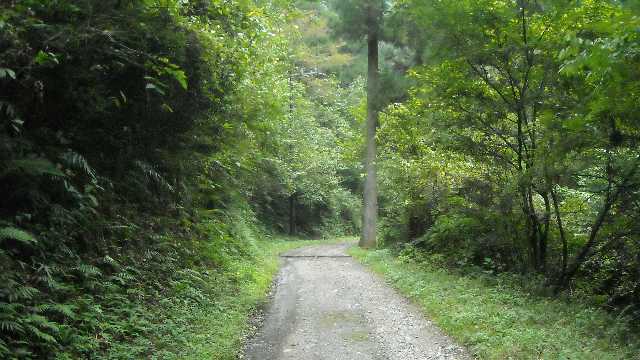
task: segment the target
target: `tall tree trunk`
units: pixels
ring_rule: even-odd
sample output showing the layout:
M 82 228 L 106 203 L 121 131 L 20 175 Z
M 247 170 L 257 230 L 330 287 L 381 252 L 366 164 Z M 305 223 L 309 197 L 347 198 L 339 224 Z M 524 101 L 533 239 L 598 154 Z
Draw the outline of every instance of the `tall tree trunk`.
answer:
M 296 234 L 296 194 L 294 193 L 289 196 L 289 235 L 293 236 L 294 235 Z
M 538 222 L 533 205 L 531 194 L 531 188 L 521 184 L 520 189 L 522 200 L 522 208 L 525 218 L 525 223 L 527 234 L 527 238 L 530 249 L 530 265 L 534 270 L 538 270 L 539 266 L 539 260 L 540 256 L 538 238 L 539 240 L 538 228 Z
M 365 248 L 371 248 L 376 246 L 376 233 L 377 213 L 378 209 L 377 198 L 376 159 L 376 131 L 378 119 L 378 86 L 379 80 L 378 57 L 378 10 L 374 0 L 369 3 L 367 24 L 368 26 L 368 68 L 367 91 L 367 113 L 366 136 L 366 147 L 365 164 L 366 178 L 364 188 L 364 200 L 363 223 L 362 233 L 359 245 Z
M 557 196 L 555 191 L 552 186 L 551 190 L 551 194 L 556 220 L 558 227 L 562 244 L 562 277 L 566 272 L 567 268 L 568 254 L 568 246 L 566 236 L 562 222 L 561 215 L 559 208 Z
M 540 230 L 540 237 L 539 241 L 540 245 L 540 260 L 539 258 L 540 271 L 545 272 L 546 270 L 547 255 L 548 241 L 548 237 L 550 224 L 551 212 L 551 207 L 549 198 L 549 194 L 547 192 L 543 192 L 539 195 L 541 195 L 544 201 L 545 207 L 545 213 L 543 221 L 543 227 L 541 232 Z

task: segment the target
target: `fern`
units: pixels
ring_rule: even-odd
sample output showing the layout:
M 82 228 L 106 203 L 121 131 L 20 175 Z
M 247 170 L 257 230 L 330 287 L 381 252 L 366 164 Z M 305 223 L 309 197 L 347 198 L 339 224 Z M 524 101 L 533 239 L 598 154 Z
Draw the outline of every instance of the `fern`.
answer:
M 69 318 L 73 319 L 77 316 L 76 315 L 75 311 L 77 307 L 71 304 L 54 304 L 51 310 L 63 315 Z
M 102 259 L 102 261 L 105 265 L 109 265 L 116 269 L 118 269 L 122 266 L 121 265 L 118 261 L 114 259 L 110 256 L 109 255 L 105 255 Z
M 25 322 L 36 326 L 41 329 L 46 329 L 54 333 L 59 332 L 59 325 L 56 323 L 51 321 L 46 317 L 40 314 L 32 313 L 25 318 Z
M 100 269 L 95 266 L 83 263 L 82 263 L 73 268 L 75 269 L 74 270 L 78 271 L 81 275 L 87 278 L 103 275 Z
M 145 162 L 137 160 L 135 164 L 143 173 L 148 180 L 153 183 L 169 192 L 173 192 L 174 190 L 173 186 L 167 182 L 165 178 L 151 165 Z
M 27 325 L 25 328 L 30 334 L 47 343 L 57 344 L 57 340 L 51 335 L 42 331 L 35 326 L 31 325 Z
M 37 244 L 37 240 L 34 236 L 27 232 L 23 230 L 13 227 L 4 227 L 0 229 L 0 241 L 7 239 L 12 239 L 25 244 Z
M 24 330 L 23 326 L 18 323 L 18 322 L 10 320 L 0 320 L 0 331 L 9 332 L 22 333 Z
M 78 307 L 72 304 L 48 303 L 50 304 L 41 304 L 36 306 L 35 309 L 40 313 L 54 313 L 62 315 L 71 319 L 75 319 L 77 314 L 75 312 Z
M 71 150 L 66 150 L 68 151 L 62 154 L 61 158 L 64 164 L 68 167 L 72 169 L 78 170 L 82 172 L 91 179 L 96 181 L 96 175 L 95 170 L 91 167 L 86 159 L 81 155 Z
M 52 274 L 55 268 L 54 266 L 44 265 L 46 264 L 40 264 L 37 270 L 38 274 L 37 278 L 39 282 L 45 284 L 50 289 L 55 289 L 59 288 L 59 284 L 54 278 Z
M 128 272 L 123 271 L 118 273 L 111 277 L 111 280 L 120 284 L 120 285 L 124 285 L 136 279 L 136 277 Z
M 23 304 L 15 303 L 10 303 L 0 302 L 0 314 L 2 314 L 2 316 L 6 318 L 8 313 L 9 314 L 14 314 L 24 307 L 24 305 Z
M 32 299 L 41 292 L 37 289 L 29 286 L 18 286 L 18 288 L 12 289 L 8 292 L 8 297 L 10 302 L 14 302 L 18 300 L 30 300 Z

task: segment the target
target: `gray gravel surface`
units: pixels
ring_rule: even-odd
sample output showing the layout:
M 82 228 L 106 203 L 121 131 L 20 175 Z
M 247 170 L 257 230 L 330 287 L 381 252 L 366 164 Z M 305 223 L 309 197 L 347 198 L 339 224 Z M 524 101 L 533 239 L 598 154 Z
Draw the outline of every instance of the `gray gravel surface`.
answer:
M 472 359 L 465 350 L 445 335 L 404 298 L 399 295 L 379 278 L 357 263 L 346 254 L 349 244 L 314 246 L 292 251 L 283 255 L 284 263 L 276 282 L 271 303 L 267 308 L 260 329 L 247 343 L 242 358 L 253 360 L 339 360 L 384 359 L 404 360 L 419 359 Z

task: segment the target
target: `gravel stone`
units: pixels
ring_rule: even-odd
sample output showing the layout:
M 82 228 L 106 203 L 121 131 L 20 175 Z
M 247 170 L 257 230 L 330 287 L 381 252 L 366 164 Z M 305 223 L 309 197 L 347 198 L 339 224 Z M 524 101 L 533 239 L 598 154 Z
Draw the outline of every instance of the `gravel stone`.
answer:
M 251 360 L 413 360 L 427 360 L 472 359 L 467 351 L 441 332 L 433 323 L 424 318 L 420 311 L 406 299 L 398 294 L 380 279 L 348 256 L 345 251 L 351 244 L 313 246 L 295 250 L 283 255 L 284 264 L 277 278 L 271 304 L 267 308 L 261 328 L 246 344 L 244 353 L 241 358 Z

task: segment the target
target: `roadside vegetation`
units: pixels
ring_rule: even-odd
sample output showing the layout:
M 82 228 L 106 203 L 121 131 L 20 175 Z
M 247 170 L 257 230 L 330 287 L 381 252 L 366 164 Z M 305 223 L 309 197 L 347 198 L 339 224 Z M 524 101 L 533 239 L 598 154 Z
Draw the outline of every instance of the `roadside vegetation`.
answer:
M 368 80 L 381 90 L 367 100 L 376 104 L 367 116 L 378 118 L 376 130 L 366 132 L 377 144 L 377 171 L 366 173 L 367 181 L 377 183 L 377 233 L 363 233 L 361 245 L 371 247 L 372 238 L 378 248 L 409 249 L 417 266 L 404 268 L 401 278 L 423 276 L 419 266 L 464 272 L 462 292 L 444 293 L 436 300 L 418 287 L 410 290 L 426 303 L 457 304 L 459 294 L 470 307 L 460 314 L 485 314 L 499 325 L 473 336 L 471 327 L 460 339 L 473 346 L 481 357 L 548 357 L 637 358 L 637 347 L 625 348 L 625 333 L 632 338 L 640 325 L 640 129 L 637 119 L 637 92 L 640 87 L 640 37 L 638 31 L 640 7 L 637 1 L 594 1 L 408 0 L 371 2 L 347 0 L 335 6 L 339 20 L 335 30 L 352 43 L 354 34 L 359 34 L 362 48 L 368 48 L 368 65 L 380 61 L 379 72 Z M 559 298 L 570 302 L 564 307 L 525 306 L 522 312 L 497 311 L 481 290 L 473 300 L 464 284 L 466 278 L 479 278 L 504 284 L 506 279 L 518 279 L 517 301 L 555 304 Z M 554 310 L 560 311 L 568 327 L 554 334 Z M 511 288 L 496 288 L 487 294 L 511 296 Z M 431 309 L 434 317 L 453 314 L 445 307 Z M 563 332 L 572 333 L 572 341 L 562 342 Z M 372 213 L 367 202 L 365 193 L 365 214 Z M 444 322 L 443 327 L 456 330 L 454 325 Z M 591 331 L 605 335 L 595 340 Z M 519 350 L 517 342 L 522 341 L 525 347 Z M 529 333 L 537 340 L 526 341 Z M 541 341 L 548 334 L 553 340 Z M 592 318 L 583 314 L 600 314 Z
M 431 315 L 483 357 L 571 356 L 572 352 L 630 358 L 640 320 L 640 126 L 637 118 L 640 77 L 640 4 L 634 0 L 325 0 L 8 0 L 0 2 L 0 359 L 125 359 L 146 357 L 231 356 L 239 346 L 237 335 L 248 312 L 263 295 L 276 267 L 270 254 L 290 244 L 264 242 L 284 235 L 315 239 L 363 233 L 362 246 L 412 250 L 395 261 L 384 251 L 371 256 L 394 265 L 407 281 L 424 276 L 438 287 L 443 278 L 462 285 L 441 302 L 466 300 L 468 318 L 456 320 L 416 285 Z M 467 322 L 472 315 L 488 325 L 473 335 Z M 503 291 L 507 301 L 525 304 L 522 311 L 499 307 Z M 535 339 L 548 331 L 553 346 L 547 349 Z M 551 309 L 565 314 L 553 323 Z M 517 278 L 521 288 L 504 285 Z M 558 342 L 565 332 L 572 341 Z
M 268 242 L 287 233 L 308 238 L 357 233 L 359 224 L 357 156 L 351 155 L 360 138 L 357 122 L 349 113 L 362 99 L 359 83 L 341 86 L 334 77 L 313 72 L 305 61 L 305 41 L 293 22 L 306 19 L 290 2 L 250 1 L 27 0 L 0 2 L 0 359 L 44 359 L 231 358 L 238 350 L 247 314 L 264 295 L 277 265 L 272 255 L 294 243 Z
M 468 348 L 473 355 L 481 359 L 637 359 L 640 352 L 640 335 L 629 330 L 629 324 L 619 317 L 602 310 L 595 309 L 592 304 L 580 302 L 576 299 L 553 299 L 535 292 L 541 290 L 529 279 L 507 274 L 497 276 L 483 273 L 480 269 L 449 270 L 442 262 L 441 258 L 429 256 L 414 248 L 409 247 L 399 253 L 394 253 L 389 249 L 368 251 L 352 247 L 350 254 L 382 276 L 385 280 L 420 307 L 428 318 L 433 320 L 443 331 Z
M 156 340 L 157 351 L 152 352 L 155 358 L 170 359 L 204 359 L 233 360 L 237 359 L 243 346 L 243 341 L 251 332 L 249 317 L 263 306 L 279 266 L 279 253 L 299 247 L 330 243 L 330 241 L 314 240 L 304 240 L 280 237 L 257 241 L 247 256 L 231 256 L 227 260 L 231 266 L 224 271 L 215 272 L 205 268 L 192 270 L 200 273 L 192 274 L 188 280 L 181 282 L 178 286 L 182 288 L 177 298 L 173 298 L 153 311 L 155 319 L 151 338 Z M 156 319 L 164 319 L 159 324 Z M 343 241 L 338 238 L 331 241 Z

